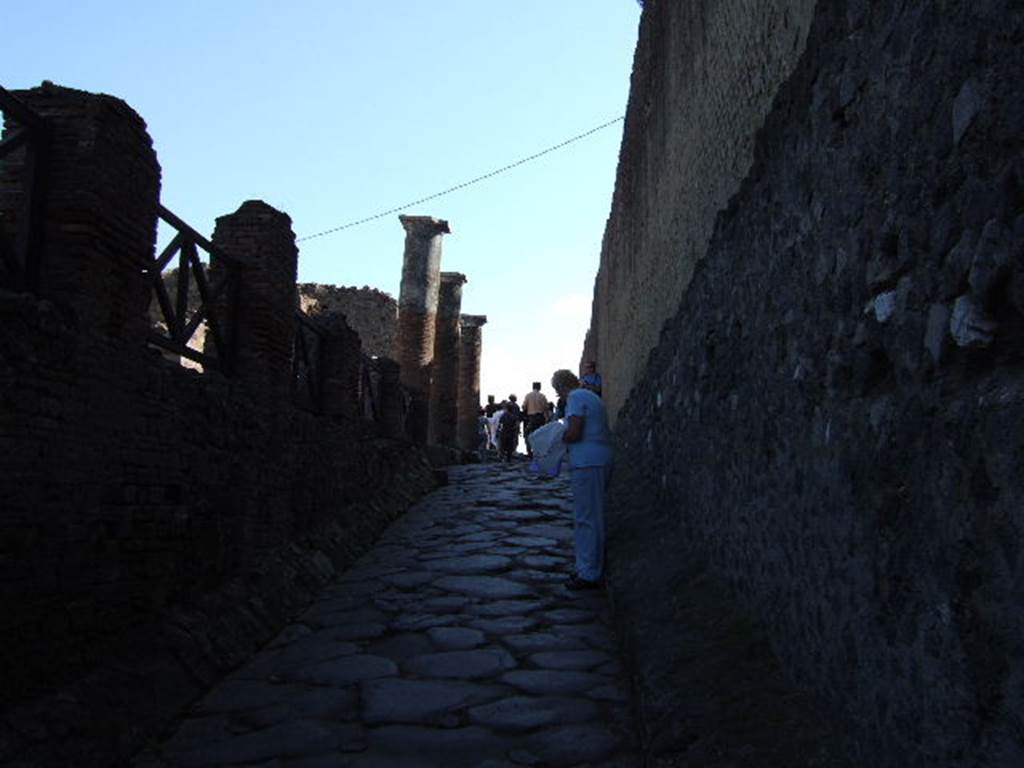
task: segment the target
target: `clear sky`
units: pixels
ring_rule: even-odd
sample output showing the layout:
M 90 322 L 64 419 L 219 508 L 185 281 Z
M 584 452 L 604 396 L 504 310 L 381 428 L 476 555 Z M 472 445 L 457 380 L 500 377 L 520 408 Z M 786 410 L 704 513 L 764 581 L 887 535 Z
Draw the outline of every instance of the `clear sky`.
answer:
M 211 234 L 215 217 L 235 210 L 245 199 L 262 199 L 289 214 L 300 238 L 413 201 L 518 160 L 624 114 L 640 10 L 635 0 L 393 0 L 387 3 L 346 0 L 180 0 L 174 3 L 119 0 L 39 0 L 3 4 L 4 41 L 0 49 L 0 85 L 15 90 L 48 81 L 125 99 L 147 122 L 163 171 L 162 202 L 201 232 Z M 537 379 L 550 395 L 549 376 L 556 367 L 576 368 L 586 326 L 604 226 L 609 210 L 623 125 L 619 123 L 559 151 L 469 188 L 402 212 L 448 219 L 453 233 L 445 238 L 442 270 L 465 272 L 463 312 L 489 316 L 484 332 L 483 393 L 523 395 Z M 377 287 L 398 298 L 404 234 L 395 213 L 378 221 L 300 243 L 299 281 Z

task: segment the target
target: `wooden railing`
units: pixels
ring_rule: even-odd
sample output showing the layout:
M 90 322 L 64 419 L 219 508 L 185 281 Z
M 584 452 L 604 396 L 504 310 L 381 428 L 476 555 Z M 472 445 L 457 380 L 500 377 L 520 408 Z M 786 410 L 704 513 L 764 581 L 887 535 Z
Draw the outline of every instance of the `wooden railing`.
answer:
M 51 130 L 46 120 L 34 112 L 0 86 L 0 110 L 7 120 L 17 123 L 17 128 L 7 130 L 6 135 L 0 142 L 0 160 L 23 148 L 21 189 L 23 197 L 14 232 L 6 232 L 0 219 L 0 258 L 7 272 L 7 280 L 12 289 L 35 292 L 39 291 L 42 247 L 42 210 L 45 198 L 44 180 L 51 135 Z
M 232 313 L 236 304 L 235 295 L 239 270 L 244 268 L 244 263 L 219 251 L 205 238 L 162 205 L 159 209 L 160 218 L 176 231 L 175 237 L 147 269 L 163 319 L 161 324 L 152 328 L 148 339 L 151 344 L 208 367 L 229 373 L 234 356 Z M 199 258 L 199 248 L 216 257 L 225 266 L 212 281 L 208 268 Z M 209 353 L 210 344 L 204 344 L 202 351 L 188 345 L 204 322 L 213 341 L 212 348 L 214 354 Z M 176 259 L 178 272 L 173 302 L 164 281 L 164 271 Z M 197 290 L 200 306 L 190 307 L 190 286 L 194 283 Z

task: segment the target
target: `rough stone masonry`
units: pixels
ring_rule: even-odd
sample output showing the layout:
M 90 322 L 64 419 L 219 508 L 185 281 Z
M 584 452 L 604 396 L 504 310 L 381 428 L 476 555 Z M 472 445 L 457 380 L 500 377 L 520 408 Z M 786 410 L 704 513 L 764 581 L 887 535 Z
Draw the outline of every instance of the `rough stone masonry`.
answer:
M 762 623 L 789 676 L 846 723 L 841 745 L 851 764 L 885 766 L 1024 766 L 1024 238 L 1024 9 L 1019 1 L 851 0 L 815 5 L 805 50 L 779 90 L 754 146 L 752 168 L 715 222 L 710 244 L 619 415 L 609 543 L 614 602 L 642 693 L 642 717 L 646 722 L 685 723 L 687 711 L 676 692 L 689 660 L 684 657 L 686 624 L 673 597 L 697 573 L 721 584 Z M 669 2 L 646 2 L 623 146 L 663 141 L 643 162 L 675 194 L 690 190 L 688 174 L 676 175 L 677 138 L 657 132 L 680 108 L 677 89 L 717 51 L 674 52 L 671 41 L 699 33 L 706 16 L 687 34 Z M 606 245 L 665 226 L 682 254 L 688 230 L 664 221 L 664 208 L 648 208 L 628 184 L 642 168 L 620 169 L 616 203 L 626 207 L 610 221 Z M 659 749 L 686 765 L 694 735 L 683 727 L 662 737 Z M 643 79 L 649 61 L 664 61 L 663 78 Z M 667 641 L 649 631 L 655 609 Z M 730 49 L 738 62 L 758 53 L 746 47 Z M 621 324 L 599 330 L 629 335 L 632 326 Z

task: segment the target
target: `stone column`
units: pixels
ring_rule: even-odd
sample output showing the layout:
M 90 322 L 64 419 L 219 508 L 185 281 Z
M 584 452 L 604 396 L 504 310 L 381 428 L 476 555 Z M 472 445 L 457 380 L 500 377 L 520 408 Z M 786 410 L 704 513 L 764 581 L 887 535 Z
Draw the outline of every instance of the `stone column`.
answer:
M 38 293 L 73 313 L 82 331 L 97 330 L 141 346 L 147 333 L 150 286 L 142 270 L 154 257 L 160 186 L 160 169 L 144 121 L 125 102 L 110 96 L 98 95 L 45 83 L 39 87 L 13 93 L 21 102 L 47 122 L 49 139 L 35 192 L 42 194 L 32 233 L 38 259 Z M 12 248 L 26 213 L 24 175 L 27 154 L 24 148 L 4 158 L 0 166 L 0 233 Z M 9 116 L 4 128 L 7 136 L 23 125 Z M 14 275 L 8 275 L 12 287 L 20 282 Z M 0 286 L 6 286 L 0 261 Z
M 477 429 L 480 405 L 480 372 L 482 341 L 481 327 L 487 322 L 486 316 L 472 315 L 461 315 L 460 320 L 458 410 L 458 447 L 464 450 L 472 451 L 478 448 Z
M 462 287 L 467 281 L 464 274 L 453 272 L 441 272 L 431 387 L 430 417 L 431 423 L 430 442 L 434 444 L 455 447 L 457 443 L 457 423 L 458 411 L 460 318 Z
M 296 307 L 295 286 L 298 253 L 289 216 L 260 201 L 245 201 L 237 212 L 217 218 L 212 243 L 227 257 L 234 257 L 244 265 L 237 269 L 238 280 L 233 307 L 227 313 L 229 324 L 225 335 L 232 340 L 233 352 L 231 370 L 252 397 L 275 413 L 285 410 L 291 400 L 292 357 L 296 324 L 295 311 Z M 211 270 L 218 274 L 225 268 L 216 254 L 211 259 Z
M 434 352 L 436 317 L 439 291 L 442 236 L 450 232 L 448 222 L 431 217 L 419 216 L 399 216 L 406 233 L 402 277 L 399 300 L 398 361 L 401 368 L 401 383 L 409 392 L 412 399 L 408 418 L 409 434 L 414 443 L 426 444 L 428 435 L 431 367 Z

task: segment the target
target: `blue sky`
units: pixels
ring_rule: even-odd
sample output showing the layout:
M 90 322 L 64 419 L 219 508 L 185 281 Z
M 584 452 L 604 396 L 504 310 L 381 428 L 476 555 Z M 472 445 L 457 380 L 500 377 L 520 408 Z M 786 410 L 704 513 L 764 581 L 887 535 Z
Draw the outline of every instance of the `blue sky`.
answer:
M 39 0 L 6 5 L 3 25 L 11 31 L 0 48 L 0 83 L 9 89 L 30 87 L 44 81 L 119 96 L 146 120 L 163 170 L 162 202 L 204 234 L 212 232 L 214 219 L 248 199 L 262 199 L 291 215 L 297 236 L 306 236 L 416 200 L 524 157 L 624 114 L 640 9 L 633 0 L 518 0 L 504 3 L 469 0 L 395 0 L 391 2 L 218 0 L 169 2 Z M 617 125 L 498 177 L 403 212 L 449 219 L 453 233 L 445 239 L 442 269 L 467 273 L 463 311 L 490 317 L 484 332 L 483 390 L 500 396 L 526 393 L 532 380 L 547 382 L 554 367 L 576 367 L 589 315 L 590 299 L 613 188 L 622 124 Z M 299 280 L 380 288 L 398 297 L 404 233 L 395 214 L 365 225 L 300 243 Z

